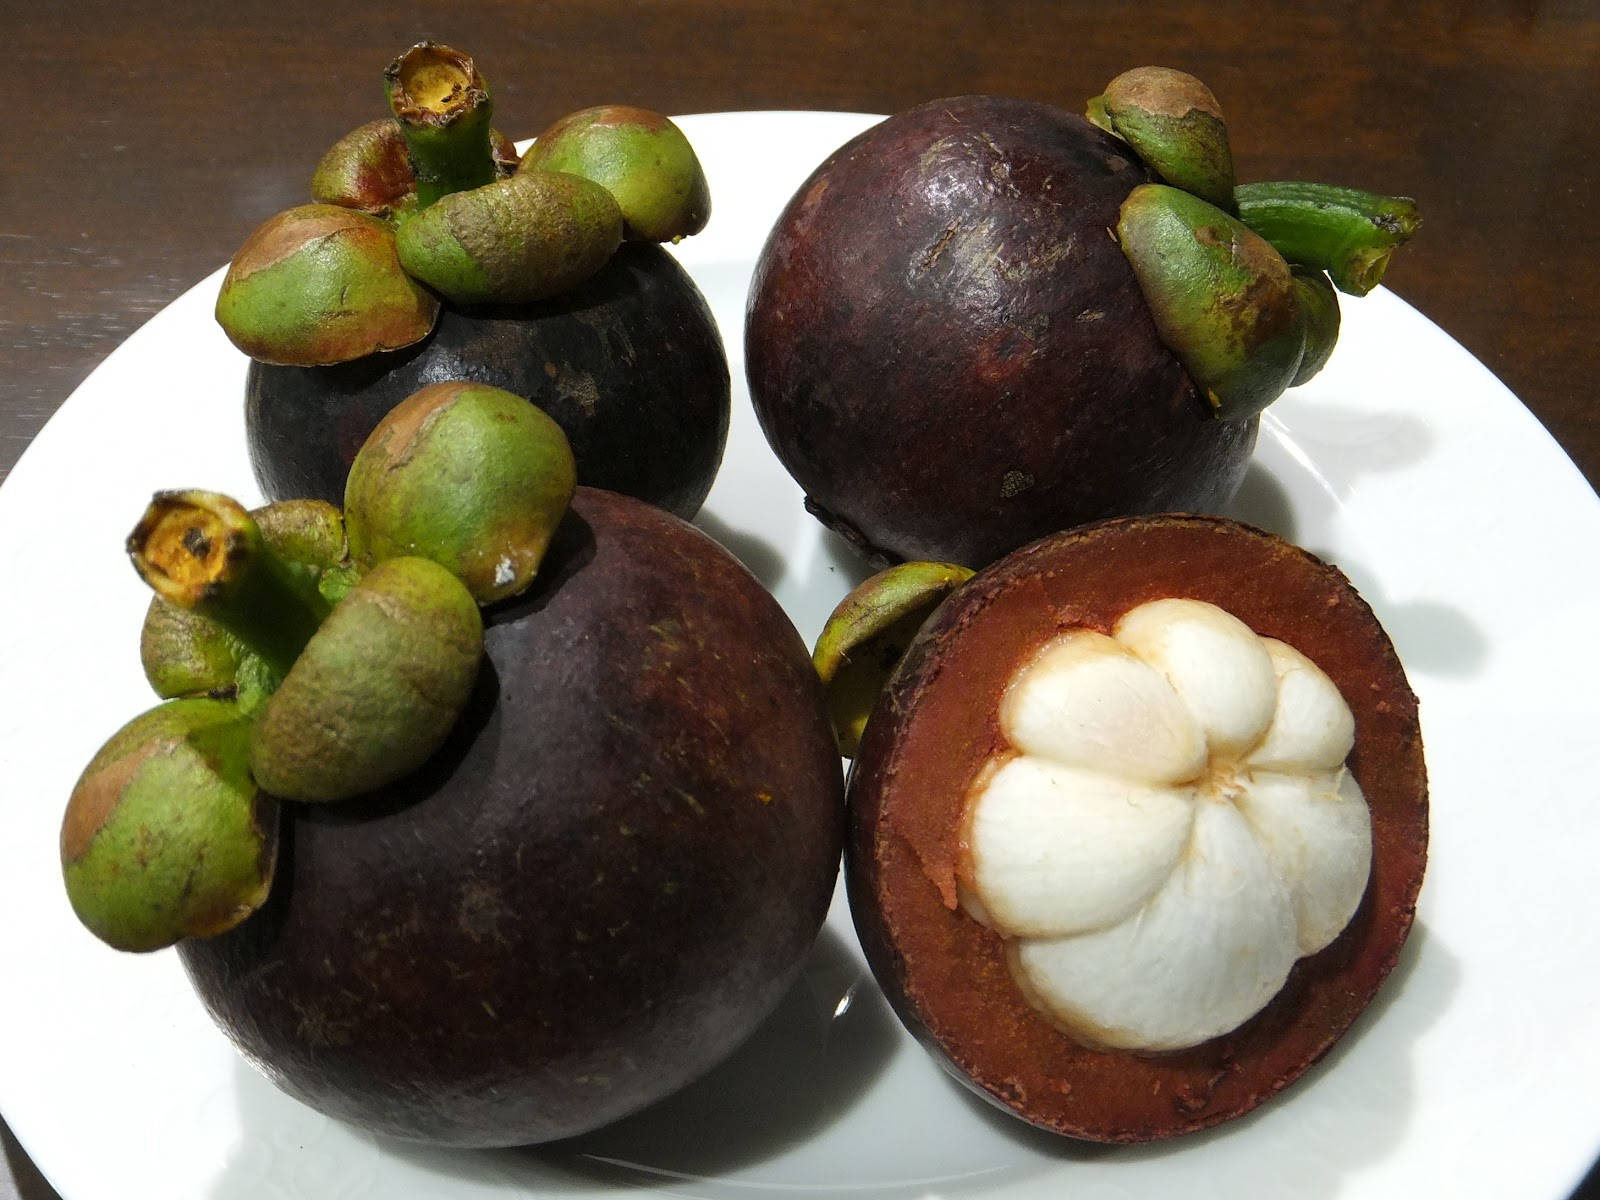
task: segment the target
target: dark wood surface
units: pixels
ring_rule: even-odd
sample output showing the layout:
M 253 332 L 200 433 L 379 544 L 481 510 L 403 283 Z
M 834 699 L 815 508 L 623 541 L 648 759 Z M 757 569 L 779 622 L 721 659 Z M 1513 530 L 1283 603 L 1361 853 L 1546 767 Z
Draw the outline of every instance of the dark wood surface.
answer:
M 227 259 L 256 222 L 301 199 L 310 168 L 326 143 L 380 111 L 379 72 L 397 50 L 427 35 L 475 52 L 495 88 L 498 125 L 527 137 L 559 114 L 593 103 L 622 100 L 676 113 L 781 107 L 889 112 L 935 96 L 987 90 L 1077 106 L 1121 69 L 1146 63 L 1180 66 L 1206 79 L 1226 107 L 1241 178 L 1310 177 L 1414 195 L 1424 205 L 1425 229 L 1392 270 L 1388 283 L 1485 363 L 1529 406 L 1592 482 L 1600 477 L 1600 289 L 1594 281 L 1600 262 L 1600 8 L 1590 0 L 1408 0 L 1224 6 L 1181 0 L 1122 7 L 1074 0 L 655 0 L 452 5 L 291 0 L 233 5 L 193 0 L 0 0 L 9 112 L 0 126 L 0 480 L 74 386 L 131 331 Z M 51 1200 L 55 1195 L 0 1125 L 0 1200 Z

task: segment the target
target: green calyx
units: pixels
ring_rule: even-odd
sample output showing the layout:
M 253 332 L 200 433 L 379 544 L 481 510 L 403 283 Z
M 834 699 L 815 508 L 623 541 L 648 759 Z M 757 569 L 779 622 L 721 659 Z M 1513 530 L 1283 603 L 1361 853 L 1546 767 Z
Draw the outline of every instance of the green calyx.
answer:
M 577 472 L 568 439 L 555 421 L 524 398 L 495 387 L 462 382 L 432 384 L 404 400 L 380 422 L 356 456 L 347 480 L 345 507 L 352 558 L 366 566 L 397 556 L 418 555 L 435 560 L 460 578 L 480 604 L 488 604 L 521 593 L 531 583 L 573 496 Z
M 482 622 L 476 602 L 454 575 L 425 558 L 396 558 L 374 566 L 336 607 L 264 707 L 250 739 L 250 769 L 263 788 L 287 799 L 315 802 L 344 800 L 392 782 L 420 767 L 444 742 L 471 694 L 482 653 Z
M 60 858 L 68 897 L 82 923 L 110 946 L 127 951 L 153 951 L 188 936 L 210 936 L 237 925 L 264 901 L 271 885 L 278 843 L 276 803 L 259 792 L 248 769 L 249 723 L 231 703 L 208 699 L 171 701 L 140 715 L 112 736 L 87 765 L 68 802 L 60 838 Z
M 582 109 L 559 120 L 540 134 L 522 162 L 521 169 L 572 173 L 601 185 L 617 200 L 624 222 L 624 238 L 672 243 L 702 231 L 710 217 L 709 186 L 697 156 L 681 129 L 663 114 L 619 104 Z
M 166 608 L 148 630 L 157 668 L 153 682 L 230 684 L 238 701 L 229 710 L 254 723 L 247 760 L 257 782 L 273 794 L 296 800 L 338 800 L 375 788 L 416 768 L 441 743 L 466 700 L 482 653 L 482 626 L 475 600 L 453 573 L 426 560 L 408 557 L 357 578 L 347 562 L 345 525 L 336 509 L 319 501 L 290 502 L 265 508 L 260 524 L 228 496 L 192 491 L 158 493 L 129 539 L 130 556 Z
M 624 238 L 674 242 L 703 228 L 709 215 L 709 191 L 699 161 L 680 129 L 660 113 L 617 105 L 583 110 L 545 131 L 542 162 L 524 166 L 514 144 L 490 125 L 494 102 L 473 58 L 448 46 L 424 40 L 395 57 L 383 74 L 391 116 L 363 124 L 335 142 L 321 157 L 311 179 L 312 202 L 275 215 L 251 235 L 233 259 L 216 302 L 215 316 L 237 348 L 259 362 L 303 366 L 332 365 L 416 344 L 433 330 L 442 298 L 459 306 L 532 303 L 563 293 L 601 270 Z
M 271 886 L 278 841 L 278 800 L 335 801 L 373 791 L 417 769 L 442 746 L 472 695 L 483 653 L 483 622 L 476 599 L 451 571 L 425 558 L 396 556 L 361 574 L 347 555 L 344 523 L 338 510 L 320 501 L 284 501 L 251 514 L 226 495 L 194 490 L 157 493 L 128 539 L 129 557 L 156 594 L 141 637 L 141 659 L 157 692 L 182 693 L 126 724 L 91 759 L 68 800 L 61 831 L 60 859 L 68 897 L 84 926 L 120 950 L 149 950 L 232 928 L 263 903 Z
M 1097 124 L 1127 141 L 1141 159 L 1167 183 L 1192 193 L 1225 210 L 1232 210 L 1235 176 L 1225 120 L 1215 96 L 1198 78 L 1170 68 L 1145 67 L 1124 72 L 1109 83 L 1102 95 L 1089 101 L 1088 116 Z
M 1363 296 L 1380 282 L 1394 249 L 1415 234 L 1421 220 L 1413 200 L 1318 184 L 1278 182 L 1236 185 L 1226 125 L 1216 97 L 1195 77 L 1169 68 L 1143 67 L 1118 75 L 1086 108 L 1090 121 L 1123 140 L 1164 184 L 1135 187 L 1122 206 L 1116 231 L 1164 343 L 1182 363 L 1218 418 L 1252 419 L 1286 389 L 1314 377 L 1331 355 L 1340 327 L 1336 290 Z
M 1164 344 L 1176 355 L 1220 419 L 1247 419 L 1259 413 L 1293 383 L 1305 351 L 1306 327 L 1289 266 L 1270 244 L 1227 213 L 1188 193 L 1165 185 L 1149 184 L 1135 188 L 1123 203 L 1116 232 Z
M 216 302 L 215 315 L 230 340 L 249 356 L 263 362 L 307 366 L 332 364 L 411 345 L 431 332 L 439 310 L 438 300 L 402 269 L 390 227 L 374 216 L 333 205 L 312 204 L 289 209 L 273 217 L 251 234 L 229 265 Z
M 598 184 L 571 174 L 522 170 L 512 177 L 477 189 L 449 194 L 432 206 L 405 219 L 397 232 L 397 252 L 404 269 L 456 304 L 525 303 L 556 295 L 585 280 L 605 265 L 622 240 L 622 214 L 611 194 Z
M 832 612 L 813 649 L 813 663 L 823 683 L 828 711 L 842 756 L 853 758 L 879 693 L 916 634 L 945 598 L 972 577 L 973 571 L 961 565 L 930 562 L 907 562 L 875 574 L 853 589 Z

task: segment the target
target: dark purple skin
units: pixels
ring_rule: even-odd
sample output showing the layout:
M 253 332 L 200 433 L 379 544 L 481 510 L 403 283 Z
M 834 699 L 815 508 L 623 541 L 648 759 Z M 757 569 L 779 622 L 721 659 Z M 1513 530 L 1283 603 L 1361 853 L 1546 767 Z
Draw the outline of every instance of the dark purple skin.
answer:
M 746 312 L 746 368 L 757 415 L 775 454 L 807 494 L 807 508 L 876 559 L 953 561 L 977 568 L 1044 534 L 1115 514 L 1215 510 L 1238 489 L 1254 446 L 1257 422 L 1216 422 L 1180 364 L 1160 341 L 1131 270 L 1111 232 L 1128 191 L 1151 178 L 1122 143 L 1078 116 L 1037 102 L 971 95 L 931 102 L 884 121 L 843 146 L 814 172 L 781 215 L 757 264 Z
M 445 304 L 434 332 L 418 346 L 333 366 L 311 368 L 251 363 L 246 384 L 246 433 L 256 479 L 267 499 L 320 498 L 341 505 L 348 467 L 368 434 L 392 407 L 427 384 L 456 379 L 492 384 L 528 398 L 560 423 L 572 445 L 581 483 L 638 497 L 687 519 L 699 510 L 719 470 L 728 432 L 731 393 L 726 354 L 708 304 L 689 276 L 665 249 L 643 243 L 625 245 L 597 275 L 561 297 L 533 304 L 464 311 Z
M 208 1010 L 244 1053 L 285 1090 L 320 1111 L 392 1137 L 457 1146 L 530 1145 L 602 1126 L 676 1090 L 718 1063 L 773 1010 L 794 978 L 828 910 L 843 837 L 842 771 L 808 652 L 778 604 L 742 566 L 701 532 L 643 503 L 582 487 L 531 592 L 490 614 L 486 665 L 476 696 L 450 744 L 412 781 L 339 806 L 288 806 L 278 877 L 266 906 L 231 933 L 179 944 L 179 953 Z

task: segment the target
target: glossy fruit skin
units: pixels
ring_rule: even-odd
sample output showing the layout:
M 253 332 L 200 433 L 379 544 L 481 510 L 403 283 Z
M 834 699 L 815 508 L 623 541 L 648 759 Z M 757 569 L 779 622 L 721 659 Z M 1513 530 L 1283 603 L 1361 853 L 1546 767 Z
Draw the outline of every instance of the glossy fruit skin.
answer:
M 1338 570 L 1268 533 L 1219 517 L 1157 515 L 1100 522 L 1039 540 L 983 570 L 934 613 L 902 659 L 870 717 L 849 778 L 846 876 L 852 916 L 871 970 L 905 1026 L 979 1096 L 1041 1128 L 1074 1138 L 1111 1143 L 1143 1142 L 1204 1129 L 1247 1112 L 1294 1082 L 1350 1028 L 1393 968 L 1411 927 L 1426 863 L 1429 802 L 1417 703 L 1395 651 L 1373 613 Z M 1241 1028 L 1185 1051 L 1147 1055 L 1089 1049 L 1062 1033 L 1025 1001 L 1008 973 L 1002 939 L 957 906 L 956 869 L 964 799 L 979 770 L 1006 746 L 996 715 L 1004 687 L 1039 646 L 1067 628 L 1107 631 L 1130 608 L 1165 596 L 1183 596 L 1223 606 L 1261 635 L 1279 638 L 1304 653 L 1333 679 L 1355 716 L 1356 742 L 1348 764 L 1367 798 L 1373 820 L 1373 865 L 1366 895 L 1350 924 L 1327 948 L 1296 963 L 1281 993 Z
M 833 890 L 843 832 L 842 774 L 809 655 L 781 609 L 746 570 L 700 532 L 639 501 L 582 488 L 532 591 L 489 613 L 481 686 L 451 743 L 413 780 L 342 806 L 293 806 L 286 818 L 277 889 L 258 916 L 226 937 L 181 943 L 180 955 L 209 1011 L 245 1054 L 287 1091 L 322 1111 L 392 1137 L 462 1146 L 529 1144 L 574 1135 L 625 1115 L 691 1081 L 725 1056 L 778 1004 L 821 925 Z
M 593 277 L 558 298 L 531 304 L 463 309 L 445 304 L 433 334 L 417 347 L 328 367 L 304 368 L 251 363 L 246 382 L 246 431 L 256 481 L 269 499 L 308 497 L 341 503 L 349 465 L 367 436 L 387 411 L 426 385 L 456 379 L 492 384 L 529 399 L 558 422 L 571 442 L 581 483 L 636 496 L 687 519 L 699 510 L 715 478 L 727 439 L 731 399 L 729 370 L 717 326 L 703 295 L 669 252 L 651 244 L 629 244 Z
M 1254 446 L 1257 422 L 1215 422 L 1181 365 L 1159 340 L 1133 274 L 1112 234 L 1123 199 L 1150 176 L 1121 142 L 1077 116 L 1037 102 L 969 95 L 925 104 L 869 128 L 822 163 L 785 208 L 758 260 L 746 312 L 746 370 L 760 423 L 778 458 L 806 492 L 808 509 L 879 560 L 936 560 L 978 567 L 1039 536 L 1095 519 L 1138 512 L 1216 510 L 1238 489 Z

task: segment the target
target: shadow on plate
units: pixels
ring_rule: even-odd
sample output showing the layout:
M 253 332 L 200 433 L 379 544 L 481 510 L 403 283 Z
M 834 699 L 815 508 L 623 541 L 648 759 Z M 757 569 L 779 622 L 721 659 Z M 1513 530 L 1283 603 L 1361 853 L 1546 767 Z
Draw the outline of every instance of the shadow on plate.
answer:
M 4 1122 L 0 1120 L 0 1195 L 8 1194 L 6 1188 L 10 1184 L 19 1200 L 63 1200 L 34 1165 Z
M 1337 564 L 1377 614 L 1408 671 L 1461 679 L 1478 675 L 1487 665 L 1492 643 L 1462 607 L 1436 600 L 1406 601 L 1389 595 L 1377 577 L 1362 564 L 1344 561 Z M 1314 553 L 1326 554 L 1310 547 Z
M 731 553 L 770 591 L 776 588 L 788 568 L 783 555 L 779 549 L 760 537 L 747 531 L 734 528 L 714 513 L 703 509 L 692 522 Z
M 841 578 L 842 588 L 840 598 L 866 579 L 881 569 L 870 562 L 859 549 L 842 536 L 831 529 L 823 528 L 821 534 L 824 560 L 832 571 L 836 571 Z
M 1294 508 L 1289 491 L 1270 470 L 1258 461 L 1253 461 L 1248 468 L 1239 489 L 1223 510 L 1223 515 L 1267 531 L 1291 542 L 1298 542 L 1298 532 Z
M 847 1116 L 889 1063 L 901 1039 L 900 1027 L 846 939 L 825 927 L 799 978 L 771 1018 L 731 1057 L 694 1084 L 634 1116 L 596 1132 L 554 1146 L 527 1151 L 545 1163 L 610 1183 L 657 1182 L 663 1177 L 713 1178 L 780 1154 Z
M 1225 515 L 1275 534 L 1302 547 L 1342 570 L 1380 619 L 1408 670 L 1460 679 L 1474 676 L 1486 665 L 1490 649 L 1489 639 L 1462 608 L 1437 600 L 1408 601 L 1389 595 L 1374 571 L 1349 556 L 1334 553 L 1316 541 L 1332 520 L 1333 506 L 1331 501 L 1326 511 L 1307 511 L 1304 499 L 1297 508 L 1288 489 L 1265 464 L 1253 462 L 1237 494 L 1224 510 Z

